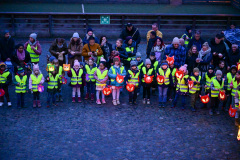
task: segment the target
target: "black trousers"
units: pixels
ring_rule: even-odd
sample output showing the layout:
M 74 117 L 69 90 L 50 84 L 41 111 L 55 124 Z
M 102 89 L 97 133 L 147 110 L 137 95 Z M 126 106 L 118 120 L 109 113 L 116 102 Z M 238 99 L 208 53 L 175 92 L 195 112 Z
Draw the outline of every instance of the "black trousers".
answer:
M 0 97 L 0 102 L 4 102 L 4 96 L 6 97 L 7 102 L 10 102 L 10 99 L 8 90 L 8 86 L 4 86 L 2 89 L 5 91 L 5 95 L 3 96 Z
M 129 92 L 129 102 L 133 102 L 136 101 L 137 97 L 137 93 L 138 87 L 135 87 L 134 91 L 133 92 Z
M 147 99 L 150 99 L 150 91 L 151 87 L 150 86 L 148 87 L 143 86 L 143 99 L 146 98 L 147 95 Z

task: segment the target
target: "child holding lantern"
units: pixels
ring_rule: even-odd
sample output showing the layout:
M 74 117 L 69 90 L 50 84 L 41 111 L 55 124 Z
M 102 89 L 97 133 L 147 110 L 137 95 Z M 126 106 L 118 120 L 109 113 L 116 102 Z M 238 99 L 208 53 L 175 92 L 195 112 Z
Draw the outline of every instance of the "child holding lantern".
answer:
M 85 99 L 89 99 L 89 95 L 91 92 L 91 99 L 93 102 L 94 98 L 95 86 L 96 81 L 94 77 L 94 74 L 97 69 L 97 65 L 94 62 L 94 60 L 91 56 L 88 61 L 88 64 L 85 65 L 86 75 L 87 91 L 85 98 Z M 101 58 L 103 58 L 102 56 Z
M 56 74 L 58 74 L 61 80 L 65 75 L 65 72 L 63 71 L 63 67 L 58 65 L 60 64 L 59 63 L 58 59 L 54 59 L 53 62 L 54 66 L 55 64 Z M 62 84 L 64 83 L 60 83 L 59 82 L 57 91 L 56 96 L 56 101 L 59 102 L 57 101 L 63 102 L 62 95 Z
M 170 101 L 172 101 L 175 96 L 176 90 L 176 83 L 175 83 L 177 80 L 175 75 L 177 70 L 174 66 L 174 56 L 170 57 L 167 56 L 167 59 L 166 59 L 168 63 L 170 71 L 171 71 L 172 79 L 171 78 L 170 84 L 168 90 L 168 96 Z
M 43 75 L 39 69 L 38 63 L 37 65 L 33 64 L 33 71 L 31 75 L 30 74 L 29 83 L 29 88 L 33 94 L 33 105 L 34 109 L 36 107 L 41 107 L 40 98 L 39 86 L 43 84 L 44 83 L 44 79 Z
M 234 98 L 237 86 L 238 86 L 238 84 L 235 77 L 237 73 L 237 67 L 236 65 L 232 65 L 230 69 L 230 72 L 227 73 L 227 82 L 228 84 L 226 93 L 227 95 L 227 100 L 226 105 L 224 109 L 226 110 L 224 111 L 228 111 L 231 104 L 232 104 L 232 108 L 234 105 Z
M 195 112 L 196 110 L 196 102 L 199 96 L 200 87 L 201 83 L 200 84 L 201 78 L 201 76 L 199 74 L 199 70 L 198 68 L 194 68 L 193 71 L 193 75 L 190 77 L 193 82 L 192 86 L 189 86 L 189 92 L 191 95 L 191 108 L 192 112 Z

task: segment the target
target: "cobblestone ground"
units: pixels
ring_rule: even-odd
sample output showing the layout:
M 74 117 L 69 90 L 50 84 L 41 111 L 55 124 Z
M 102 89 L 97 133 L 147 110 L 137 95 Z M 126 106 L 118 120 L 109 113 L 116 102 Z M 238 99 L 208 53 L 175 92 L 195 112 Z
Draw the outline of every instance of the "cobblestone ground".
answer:
M 122 94 L 120 100 L 122 104 L 116 107 L 111 105 L 111 97 L 106 97 L 107 105 L 97 105 L 89 100 L 82 103 L 71 104 L 71 88 L 65 85 L 63 88 L 64 98 L 64 102 L 57 107 L 46 108 L 46 91 L 41 96 L 43 108 L 32 108 L 32 95 L 27 94 L 26 101 L 28 108 L 24 109 L 16 109 L 16 97 L 13 86 L 10 87 L 10 93 L 13 107 L 9 108 L 5 106 L 0 109 L 0 159 L 205 159 L 240 159 L 240 152 L 239 143 L 236 138 L 237 134 L 237 129 L 234 125 L 233 119 L 227 113 L 221 112 L 221 115 L 209 117 L 208 110 L 198 109 L 196 113 L 192 113 L 189 108 L 183 111 L 178 107 L 171 110 L 170 104 L 164 109 L 157 108 L 157 97 L 151 97 L 152 105 L 148 106 L 141 103 L 141 94 L 138 98 L 138 104 L 137 109 L 134 109 L 127 104 L 128 100 L 128 95 L 126 91 Z M 45 59 L 50 43 L 42 43 L 43 49 L 40 66 L 43 71 L 46 64 Z M 139 49 L 145 50 L 142 44 Z

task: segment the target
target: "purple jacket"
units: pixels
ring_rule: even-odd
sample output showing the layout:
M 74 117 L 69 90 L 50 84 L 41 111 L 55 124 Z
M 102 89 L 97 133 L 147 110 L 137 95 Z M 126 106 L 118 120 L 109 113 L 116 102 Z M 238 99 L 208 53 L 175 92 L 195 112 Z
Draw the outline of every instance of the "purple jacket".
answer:
M 85 86 L 86 84 L 85 78 L 85 74 L 83 72 L 82 77 L 82 84 L 71 85 L 71 82 L 70 85 L 72 87 L 77 87 L 78 88 L 83 86 L 81 85 Z M 68 77 L 72 77 L 72 73 L 70 69 L 67 73 Z M 78 77 L 79 71 L 76 71 L 73 67 L 73 69 L 75 72 Z
M 97 69 L 94 73 L 94 77 L 98 82 L 99 80 L 99 78 L 97 76 Z M 108 79 L 108 73 L 104 79 L 103 78 L 104 83 L 105 85 Z M 106 66 L 102 71 L 100 68 L 98 68 L 101 72 L 102 73 L 106 70 L 107 70 Z

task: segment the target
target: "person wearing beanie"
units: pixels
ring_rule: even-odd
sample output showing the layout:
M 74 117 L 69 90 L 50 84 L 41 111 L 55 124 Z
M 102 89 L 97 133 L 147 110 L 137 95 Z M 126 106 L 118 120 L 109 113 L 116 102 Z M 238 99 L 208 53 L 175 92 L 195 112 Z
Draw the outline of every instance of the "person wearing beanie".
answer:
M 88 62 L 89 63 L 85 65 L 86 75 L 87 91 L 85 98 L 86 100 L 89 99 L 89 95 L 91 94 L 91 100 L 94 101 L 95 86 L 96 82 L 95 77 L 94 79 L 94 74 L 97 69 L 97 65 L 94 62 L 93 58 L 89 58 Z
M 196 30 L 194 36 L 190 39 L 187 47 L 188 47 L 187 51 L 188 50 L 194 45 L 197 46 L 197 50 L 200 51 L 202 47 L 203 43 L 207 42 L 205 40 L 201 38 L 201 31 L 200 30 Z
M 99 65 L 99 66 L 95 72 L 94 73 L 94 77 L 96 80 L 96 103 L 100 105 L 100 104 L 104 104 L 106 103 L 105 99 L 105 95 L 103 93 L 103 89 L 106 87 L 108 79 L 108 70 L 106 66 L 106 60 L 103 58 L 101 58 Z M 102 93 L 102 103 L 100 100 L 100 93 Z
M 137 52 L 136 55 L 135 61 L 136 60 L 138 64 L 137 65 L 138 69 L 141 70 L 141 69 L 144 64 L 142 59 L 141 58 L 141 53 L 139 52 Z
M 168 88 L 170 84 L 170 82 L 172 78 L 171 72 L 168 66 L 168 64 L 166 60 L 164 60 L 163 62 L 162 60 L 161 67 L 160 66 L 157 72 L 157 76 L 160 75 L 158 76 L 162 76 L 164 77 L 164 81 L 162 82 L 158 82 L 159 99 L 159 108 L 165 108 L 167 100 L 167 94 Z
M 99 44 L 100 42 L 98 38 L 97 38 L 93 32 L 93 29 L 89 27 L 87 30 L 87 32 L 83 40 L 83 45 L 90 43 L 89 42 L 89 38 L 92 37 L 96 40 L 94 41 Z
M 68 64 L 70 64 L 72 68 L 74 64 L 75 59 L 76 60 L 78 60 L 80 62 L 84 61 L 83 60 L 82 54 L 83 46 L 83 42 L 81 38 L 80 38 L 78 33 L 76 32 L 75 32 L 70 40 L 68 47 Z
M 214 78 L 211 84 L 211 107 L 208 114 L 213 115 L 214 112 L 219 115 L 220 113 L 220 106 L 222 105 L 219 105 L 219 97 L 218 99 L 219 93 L 220 91 L 224 91 L 224 93 L 226 88 L 227 90 L 227 85 L 226 80 L 225 82 L 223 77 L 222 79 L 222 72 L 221 70 L 217 70 L 215 76 L 216 74 L 216 78 Z
M 126 28 L 122 30 L 122 31 L 119 37 L 120 38 L 123 40 L 127 39 L 126 38 L 126 37 L 131 36 L 136 43 L 137 46 L 140 42 L 141 40 L 140 32 L 139 34 L 139 29 L 134 27 L 131 23 L 127 23 Z
M 124 83 L 124 77 L 121 84 L 119 80 L 118 83 L 116 80 L 118 75 L 125 77 L 126 75 L 126 71 L 124 67 L 122 66 L 121 66 L 120 62 L 120 58 L 117 56 L 113 58 L 113 66 L 111 66 L 110 71 L 109 69 L 108 75 L 111 81 L 111 85 L 113 101 L 112 100 L 114 106 L 115 105 L 119 105 L 120 103 L 119 99 L 120 95 L 120 89 L 123 87 Z
M 29 38 L 29 42 L 28 40 L 24 45 L 24 49 L 28 51 L 30 54 L 32 64 L 33 63 L 37 64 L 39 61 L 39 56 L 41 55 L 42 51 L 41 45 L 40 44 L 38 40 L 37 39 L 37 34 L 35 33 L 31 33 L 33 34 L 30 34 Z
M 133 58 L 134 56 L 135 58 L 137 50 L 136 47 L 136 43 L 131 36 L 126 37 L 126 40 L 124 41 L 123 48 L 125 48 L 125 56 L 126 54 L 128 58 L 124 59 L 124 63 L 123 61 L 125 68 L 126 66 L 126 70 L 129 69 L 130 66 L 129 65 L 130 62 Z
M 157 70 L 157 69 L 159 65 L 159 63 L 156 59 L 155 52 L 151 52 L 150 55 L 151 64 L 154 69 L 155 73 L 159 72 Z M 152 85 L 152 95 L 155 96 L 156 96 L 156 90 L 158 86 L 157 87 L 157 83 L 156 79 L 154 79 Z
M 235 124 L 238 128 L 240 126 L 239 119 L 240 109 L 239 109 L 240 93 L 240 71 L 237 71 L 237 72 L 232 82 L 232 103 L 231 103 L 233 108 L 236 107 L 234 108 L 238 110 L 237 111 L 235 115 Z
M 133 84 L 135 88 L 134 87 L 134 91 L 130 92 L 129 93 L 129 104 L 132 105 L 137 105 L 137 101 L 136 103 L 137 98 L 137 94 L 139 83 L 140 71 L 137 66 L 137 61 L 133 60 L 130 62 L 130 66 L 131 66 L 129 70 L 128 69 L 127 80 L 128 78 L 127 84 Z M 134 106 L 134 108 L 137 108 L 137 106 Z
M 77 91 L 78 97 L 78 102 L 80 103 L 82 102 L 80 88 L 82 88 L 85 84 L 85 76 L 84 72 L 82 68 L 80 68 L 80 64 L 78 60 L 75 60 L 74 63 L 73 68 L 67 72 L 68 77 L 72 78 L 71 79 L 71 81 L 70 85 L 72 88 L 72 103 L 75 103 L 76 102 L 75 98 L 76 94 Z
M 20 68 L 19 66 L 17 74 L 16 73 L 15 77 L 13 81 L 14 86 L 15 84 L 15 91 L 17 95 L 17 108 L 26 108 L 24 101 L 24 97 L 28 87 L 27 78 L 27 74 L 26 76 L 24 70 L 21 66 Z
M 190 76 L 192 82 L 193 80 L 193 87 L 191 88 L 189 88 L 189 92 L 191 95 L 190 94 L 191 98 L 191 109 L 194 113 L 196 110 L 196 102 L 198 98 L 200 90 L 201 80 L 201 76 L 199 74 L 199 70 L 198 68 L 194 68 L 193 70 L 193 74 L 194 75 Z
M 34 108 L 39 107 L 39 108 L 41 107 L 40 96 L 40 92 L 38 91 L 38 87 L 39 85 L 43 85 L 45 79 L 44 79 L 43 75 L 39 69 L 39 65 L 38 64 L 34 64 L 33 66 L 33 70 L 32 73 L 29 78 L 29 88 L 31 91 L 33 95 L 33 106 Z
M 172 108 L 175 108 L 179 97 L 181 97 L 182 101 L 181 109 L 184 110 L 185 108 L 186 102 L 186 98 L 188 95 L 189 91 L 188 82 L 191 80 L 189 74 L 188 76 L 187 64 L 185 64 L 179 68 L 179 71 L 182 71 L 183 75 L 183 78 L 177 78 L 178 84 L 177 82 L 176 93 L 174 100 L 172 104 Z
M 49 72 L 49 68 L 53 66 L 53 62 L 56 58 L 53 56 L 49 57 L 48 63 L 49 61 L 48 65 L 47 63 L 46 71 Z
M 171 72 L 172 77 L 170 81 L 170 84 L 168 88 L 168 99 L 171 101 L 174 99 L 176 91 L 177 80 L 175 74 L 177 70 L 174 65 L 174 55 L 173 57 L 169 57 L 167 56 L 166 60 L 167 60 L 169 67 L 169 68 Z
M 186 26 L 186 30 L 185 33 L 180 37 L 184 39 L 186 47 L 188 46 L 189 41 L 192 37 L 192 27 L 190 26 Z
M 150 99 L 150 92 L 152 85 L 153 81 L 152 83 L 146 83 L 144 79 L 147 76 L 152 76 L 154 80 L 155 78 L 155 71 L 152 65 L 151 66 L 151 61 L 150 59 L 146 59 L 145 61 L 145 65 L 142 68 L 140 73 L 141 81 L 142 81 L 141 84 L 143 87 L 143 104 L 147 104 L 146 103 L 149 105 L 151 104 Z
M 1 48 L 0 52 L 1 60 L 5 62 L 6 61 L 11 61 L 12 56 L 14 53 L 15 45 L 15 41 L 14 39 L 10 34 L 9 30 L 5 30 L 3 35 L 1 36 L 0 41 L 0 48 Z

